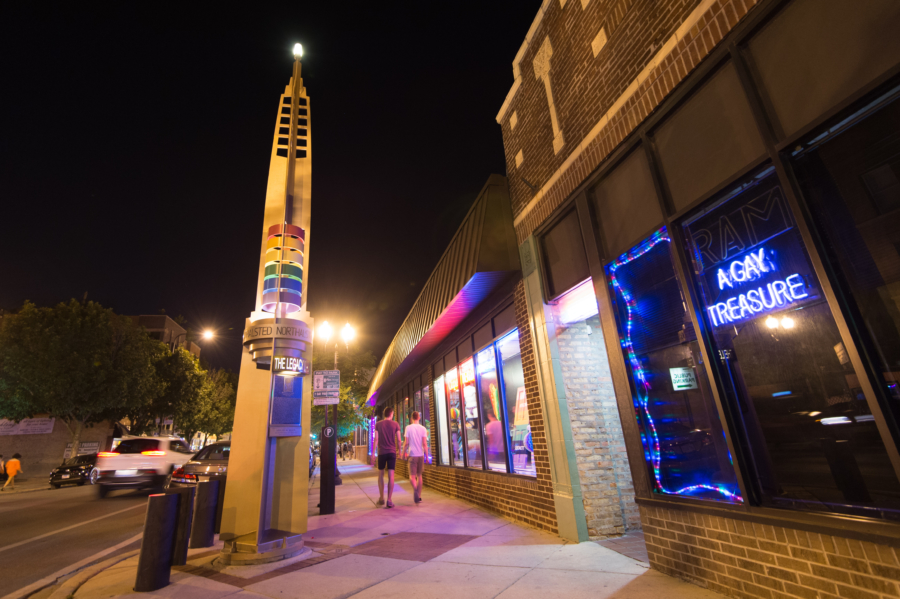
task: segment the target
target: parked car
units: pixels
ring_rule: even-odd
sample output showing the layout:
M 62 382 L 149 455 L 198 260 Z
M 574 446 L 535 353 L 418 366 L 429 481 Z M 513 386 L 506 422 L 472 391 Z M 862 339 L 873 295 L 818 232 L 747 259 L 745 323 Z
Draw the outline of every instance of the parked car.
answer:
M 97 483 L 99 496 L 104 497 L 113 489 L 162 489 L 168 486 L 173 472 L 191 459 L 194 453 L 183 439 L 170 436 L 158 437 L 131 437 L 123 439 L 111 452 L 99 452 L 96 467 L 99 472 Z
M 169 485 L 174 487 L 183 486 L 191 486 L 208 479 L 210 475 L 221 475 L 227 472 L 228 463 L 230 452 L 230 440 L 211 444 L 202 449 L 189 461 L 174 471 Z
M 96 484 L 99 473 L 95 467 L 98 454 L 93 453 L 63 460 L 65 461 L 50 473 L 50 485 L 57 489 L 66 484 L 74 484 L 81 486 L 87 483 Z

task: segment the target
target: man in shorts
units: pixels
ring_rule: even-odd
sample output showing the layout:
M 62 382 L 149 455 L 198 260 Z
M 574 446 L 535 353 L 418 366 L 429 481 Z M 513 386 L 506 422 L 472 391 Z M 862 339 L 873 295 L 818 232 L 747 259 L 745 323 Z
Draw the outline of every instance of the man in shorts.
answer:
M 387 406 L 384 410 L 383 419 L 375 424 L 374 442 L 378 449 L 378 464 L 379 474 L 378 483 L 380 496 L 376 506 L 385 505 L 384 494 L 384 477 L 385 469 L 388 469 L 388 491 L 386 507 L 393 508 L 392 495 L 394 486 L 395 468 L 398 449 L 401 445 L 400 440 L 400 425 L 393 420 L 393 408 Z
M 428 430 L 423 426 L 419 424 L 420 412 L 414 411 L 411 415 L 411 424 L 406 427 L 404 446 L 404 453 L 407 457 L 410 477 L 414 492 L 414 500 L 417 505 L 422 501 L 421 496 L 423 480 L 424 463 L 429 453 Z

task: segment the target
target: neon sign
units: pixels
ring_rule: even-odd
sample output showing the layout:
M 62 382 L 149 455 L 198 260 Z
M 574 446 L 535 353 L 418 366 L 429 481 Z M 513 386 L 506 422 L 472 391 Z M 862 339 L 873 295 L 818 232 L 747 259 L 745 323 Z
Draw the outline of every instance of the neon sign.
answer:
M 794 273 L 787 277 L 757 287 L 715 304 L 707 308 L 711 321 L 715 327 L 733 323 L 773 309 L 784 307 L 802 299 L 809 297 L 809 293 L 805 291 L 806 282 L 800 274 Z M 739 288 L 750 282 L 760 279 L 766 274 L 777 270 L 776 266 L 766 258 L 768 253 L 764 247 L 749 253 L 746 257 L 732 261 L 728 267 L 717 269 L 716 278 L 720 290 Z
M 743 501 L 740 495 L 731 491 L 724 485 L 715 483 L 691 485 L 676 489 L 666 488 L 663 482 L 661 470 L 662 464 L 662 454 L 657 426 L 650 412 L 650 398 L 652 387 L 650 383 L 649 376 L 635 350 L 632 337 L 637 309 L 637 303 L 628 288 L 621 283 L 616 273 L 618 269 L 645 255 L 661 242 L 672 243 L 664 226 L 658 230 L 643 242 L 607 266 L 610 284 L 624 304 L 626 312 L 625 330 L 620 342 L 627 358 L 631 364 L 636 395 L 635 400 L 636 405 L 645 415 L 649 430 L 640 434 L 647 450 L 646 456 L 652 465 L 656 488 L 664 494 L 685 495 L 707 491 L 718 493 L 728 500 Z

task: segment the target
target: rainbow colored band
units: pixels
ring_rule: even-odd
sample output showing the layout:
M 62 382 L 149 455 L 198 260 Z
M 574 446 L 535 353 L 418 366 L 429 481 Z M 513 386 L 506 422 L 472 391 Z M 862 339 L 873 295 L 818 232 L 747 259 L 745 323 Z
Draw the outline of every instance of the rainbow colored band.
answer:
M 298 226 L 287 224 L 277 224 L 268 228 L 266 247 L 262 307 L 262 311 L 272 313 L 280 303 L 287 314 L 300 310 L 302 303 L 303 267 L 305 239 L 305 231 Z
M 634 350 L 632 339 L 636 302 L 628 290 L 620 284 L 615 274 L 617 269 L 644 255 L 661 242 L 671 242 L 664 227 L 655 232 L 646 240 L 607 266 L 611 285 L 621 298 L 626 308 L 627 318 L 625 334 L 621 340 L 621 344 L 631 365 L 636 394 L 635 407 L 645 415 L 651 438 L 650 440 L 642 430 L 641 435 L 644 446 L 650 450 L 647 457 L 652 464 L 656 486 L 660 493 L 679 495 L 688 495 L 698 491 L 710 491 L 718 493 L 732 501 L 743 501 L 742 497 L 721 485 L 697 484 L 674 490 L 666 489 L 663 484 L 660 471 L 661 455 L 659 438 L 654 421 L 649 412 L 649 398 L 651 387 L 643 367 Z

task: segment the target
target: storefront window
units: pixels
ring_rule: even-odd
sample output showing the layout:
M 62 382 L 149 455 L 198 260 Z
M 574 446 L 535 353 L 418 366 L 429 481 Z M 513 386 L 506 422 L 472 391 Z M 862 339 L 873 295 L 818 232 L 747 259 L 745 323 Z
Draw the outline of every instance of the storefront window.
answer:
M 694 326 L 687 313 L 673 265 L 669 238 L 665 227 L 607 266 L 625 360 L 629 370 L 636 414 L 648 468 L 657 493 L 726 501 L 742 501 L 722 428 L 711 392 Z
M 479 413 L 476 389 L 474 360 L 470 358 L 459 366 L 459 373 L 460 381 L 463 391 L 465 427 L 465 437 L 467 460 L 466 465 L 471 468 L 482 469 L 481 419 Z
M 506 424 L 511 442 L 512 471 L 518 475 L 536 476 L 534 457 L 534 447 L 531 432 L 519 341 L 518 330 L 514 330 L 498 341 L 496 345 L 501 364 L 506 410 Z
M 497 369 L 494 349 L 492 345 L 481 351 L 476 355 L 479 391 L 484 430 L 483 431 L 488 469 L 496 471 L 507 472 L 506 446 L 506 433 L 502 421 L 502 408 Z
M 445 379 L 447 399 L 447 404 L 449 409 L 451 457 L 450 465 L 459 466 L 465 466 L 463 455 L 464 439 L 462 435 L 464 428 L 462 421 L 462 413 L 460 397 L 460 389 L 458 371 L 456 367 L 446 372 Z
M 440 456 L 440 463 L 444 465 L 450 465 L 450 446 L 448 434 L 448 426 L 445 391 L 444 376 L 440 375 L 434 382 L 435 402 L 437 413 L 437 438 L 439 446 Z
M 420 422 L 429 432 L 429 434 L 433 434 L 431 428 L 430 406 L 429 391 L 429 386 L 425 385 L 420 392 L 421 399 L 420 408 Z M 430 450 L 429 451 L 429 455 L 431 455 Z
M 900 413 L 900 233 L 900 140 L 897 135 L 900 125 L 900 104 L 894 99 L 890 104 L 847 129 L 839 128 L 796 153 L 795 168 L 799 184 L 823 235 L 827 253 L 840 272 L 841 283 L 848 291 L 858 317 L 854 318 L 866 339 L 872 361 L 878 374 L 874 384 L 879 385 L 888 405 L 887 420 L 896 423 Z M 900 486 L 885 460 L 881 462 L 880 486 L 868 489 L 874 503 L 900 510 Z M 878 438 L 874 417 L 864 412 L 852 415 L 855 443 L 866 445 L 864 439 Z M 836 347 L 839 360 L 851 378 L 848 355 L 843 345 Z M 896 499 L 888 502 L 883 500 L 887 495 Z M 855 380 L 849 386 L 859 388 Z
M 897 480 L 837 328 L 777 177 L 770 167 L 684 224 L 694 276 L 731 400 L 743 430 L 765 503 L 806 509 L 877 515 L 870 510 L 879 506 L 900 506 Z M 848 226 L 852 226 L 852 218 L 842 215 Z

